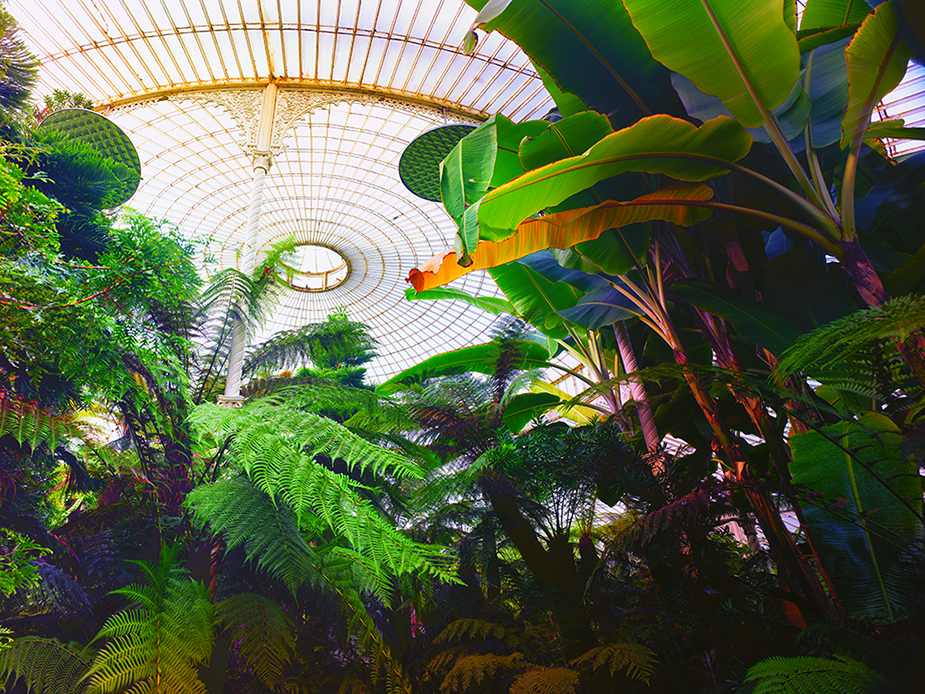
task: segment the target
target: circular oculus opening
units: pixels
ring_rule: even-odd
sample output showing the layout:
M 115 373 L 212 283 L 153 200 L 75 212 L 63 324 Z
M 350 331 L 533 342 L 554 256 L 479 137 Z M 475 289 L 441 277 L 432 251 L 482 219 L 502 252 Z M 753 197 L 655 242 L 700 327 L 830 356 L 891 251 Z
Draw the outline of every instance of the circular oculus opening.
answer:
M 330 248 L 314 244 L 300 244 L 281 262 L 284 275 L 281 279 L 292 288 L 302 291 L 317 292 L 327 291 L 341 285 L 349 275 L 350 269 L 347 260 L 338 252 Z

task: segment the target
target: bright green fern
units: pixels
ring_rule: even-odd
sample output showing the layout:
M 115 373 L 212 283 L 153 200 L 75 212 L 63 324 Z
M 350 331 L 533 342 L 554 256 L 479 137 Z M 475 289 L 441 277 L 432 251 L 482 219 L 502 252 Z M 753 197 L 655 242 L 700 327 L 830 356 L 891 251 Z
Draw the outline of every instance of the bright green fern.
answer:
M 127 596 L 138 608 L 116 613 L 106 621 L 96 638 L 109 639 L 84 677 L 88 681 L 87 694 L 104 694 L 127 691 L 131 694 L 208 694 L 198 676 L 196 665 L 208 663 L 213 645 L 213 610 L 206 587 L 189 579 L 185 570 L 176 565 L 176 551 L 164 548 L 158 565 L 137 562 L 146 580 L 145 584 L 134 584 L 113 592 Z
M 21 680 L 31 694 L 81 694 L 86 691 L 83 680 L 92 663 L 93 650 L 77 643 L 63 644 L 59 640 L 33 636 L 17 638 L 7 647 L 0 651 L 0 685 L 5 679 L 8 685 L 12 675 L 12 683 Z
M 215 617 L 216 625 L 228 630 L 232 640 L 240 644 L 240 655 L 249 666 L 253 667 L 255 675 L 272 691 L 278 684 L 281 671 L 291 657 L 295 639 L 293 622 L 275 601 L 259 594 L 243 593 L 218 603 L 215 607 Z
M 880 675 L 862 663 L 844 657 L 834 660 L 811 657 L 796 657 L 792 658 L 772 657 L 758 663 L 748 670 L 745 682 L 756 681 L 753 694 L 874 694 L 885 691 L 888 684 Z

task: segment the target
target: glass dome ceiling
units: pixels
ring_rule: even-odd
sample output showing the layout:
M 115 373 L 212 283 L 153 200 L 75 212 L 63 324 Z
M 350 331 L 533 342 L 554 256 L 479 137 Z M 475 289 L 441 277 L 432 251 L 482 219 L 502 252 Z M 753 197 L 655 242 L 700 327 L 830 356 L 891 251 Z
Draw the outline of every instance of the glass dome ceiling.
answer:
M 409 270 L 447 247 L 456 228 L 440 205 L 412 196 L 400 182 L 397 166 L 402 151 L 420 133 L 448 123 L 474 124 L 495 111 L 517 120 L 540 117 L 554 105 L 520 48 L 498 35 L 487 37 L 470 56 L 459 48 L 476 12 L 459 0 L 233 1 L 219 0 L 7 0 L 8 9 L 20 22 L 25 38 L 42 63 L 40 92 L 58 89 L 83 92 L 132 138 L 142 162 L 142 183 L 129 205 L 148 215 L 168 218 L 189 236 L 207 241 L 202 268 L 205 276 L 226 266 L 242 267 L 256 152 L 266 148 L 273 155 L 263 194 L 257 246 L 260 251 L 287 239 L 333 249 L 351 268 L 344 282 L 321 293 L 288 288 L 268 333 L 322 320 L 333 309 L 346 306 L 351 318 L 368 323 L 381 346 L 369 374 L 381 381 L 429 355 L 480 341 L 494 317 L 457 302 L 407 302 L 404 293 Z M 476 294 L 491 295 L 497 292 L 489 276 L 468 277 L 456 286 Z M 271 124 L 261 127 L 262 101 L 271 82 L 278 92 Z
M 263 191 L 257 250 L 288 239 L 330 248 L 346 260 L 351 272 L 342 284 L 320 293 L 289 288 L 267 333 L 321 320 L 333 309 L 346 306 L 352 318 L 368 323 L 380 344 L 380 354 L 369 371 L 379 381 L 432 354 L 479 341 L 493 317 L 458 302 L 406 302 L 407 271 L 449 246 L 455 227 L 440 205 L 411 195 L 400 182 L 397 167 L 401 153 L 418 134 L 444 124 L 472 124 L 497 111 L 516 121 L 541 117 L 554 105 L 529 61 L 517 46 L 497 34 L 483 36 L 472 56 L 459 48 L 477 12 L 459 0 L 37 0 L 6 0 L 42 66 L 42 90 L 81 91 L 131 136 L 142 162 L 142 184 L 128 204 L 148 215 L 169 218 L 189 236 L 206 240 L 203 275 L 228 266 L 241 267 L 256 161 L 267 151 L 273 156 Z M 881 118 L 905 117 L 907 126 L 925 124 L 925 70 L 914 65 L 899 89 L 882 104 Z M 474 272 L 453 285 L 482 296 L 497 292 L 490 278 Z M 263 103 L 269 84 L 279 91 L 270 117 Z M 895 154 L 904 154 L 922 143 L 896 143 Z

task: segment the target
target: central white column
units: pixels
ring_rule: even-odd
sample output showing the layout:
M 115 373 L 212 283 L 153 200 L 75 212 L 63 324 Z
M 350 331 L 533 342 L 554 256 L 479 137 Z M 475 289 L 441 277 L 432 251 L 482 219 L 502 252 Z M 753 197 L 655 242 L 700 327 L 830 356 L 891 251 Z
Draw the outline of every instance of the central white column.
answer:
M 276 108 L 278 89 L 274 82 L 265 87 L 255 147 L 252 153 L 252 185 L 244 241 L 241 251 L 241 272 L 253 278 L 257 262 L 260 218 L 265 186 L 265 179 L 271 165 L 270 147 Z M 224 394 L 218 398 L 218 404 L 229 407 L 241 407 L 244 398 L 240 395 L 246 339 L 246 326 L 243 320 L 236 318 L 233 324 L 231 345 Z

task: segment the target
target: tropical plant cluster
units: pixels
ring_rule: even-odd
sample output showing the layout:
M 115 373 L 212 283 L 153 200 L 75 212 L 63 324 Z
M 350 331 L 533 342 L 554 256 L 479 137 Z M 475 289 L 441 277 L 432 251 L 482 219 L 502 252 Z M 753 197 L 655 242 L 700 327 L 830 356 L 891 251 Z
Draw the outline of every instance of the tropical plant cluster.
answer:
M 254 345 L 245 358 L 244 406 L 219 407 L 235 324 L 256 336 L 280 289 L 276 270 L 294 244 L 276 246 L 252 277 L 225 269 L 203 287 L 194 266 L 195 247 L 168 223 L 109 208 L 135 174 L 87 146 L 35 129 L 39 115 L 29 99 L 37 66 L 18 38 L 13 17 L 0 13 L 0 685 L 10 694 L 357 692 L 376 694 L 687 692 L 912 692 L 925 683 L 925 560 L 922 473 L 925 453 L 925 155 L 894 156 L 891 141 L 925 139 L 922 129 L 873 118 L 877 104 L 923 54 L 921 17 L 912 2 L 697 0 L 467 0 L 479 13 L 466 39 L 470 50 L 485 32 L 498 31 L 523 47 L 557 105 L 543 120 L 516 123 L 496 114 L 460 141 L 439 167 L 443 206 L 459 227 L 453 248 L 411 272 L 408 300 L 463 300 L 500 316 L 487 342 L 427 359 L 379 385 L 365 382 L 376 341 L 344 311 Z M 489 271 L 504 297 L 472 297 L 446 284 L 475 269 Z M 79 94 L 55 93 L 44 108 L 91 105 Z M 558 372 L 584 384 L 578 396 L 558 388 Z

